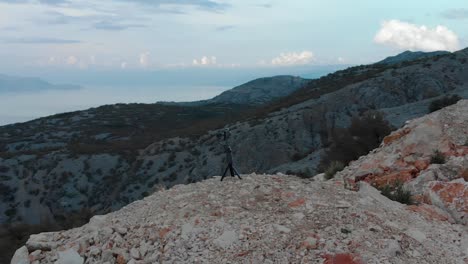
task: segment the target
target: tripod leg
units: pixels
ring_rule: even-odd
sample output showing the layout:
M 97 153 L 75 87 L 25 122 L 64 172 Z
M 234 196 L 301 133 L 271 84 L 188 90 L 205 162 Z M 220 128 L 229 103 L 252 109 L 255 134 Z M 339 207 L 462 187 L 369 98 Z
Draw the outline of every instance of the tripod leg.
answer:
M 235 173 L 238 177 L 239 179 L 243 179 L 240 177 L 240 175 L 236 169 L 235 168 L 234 166 L 233 169 Z
M 229 166 L 230 172 L 232 177 L 235 177 L 234 169 L 231 163 Z
M 226 168 L 221 179 L 222 182 L 223 180 L 224 179 L 229 168 L 229 166 L 227 167 Z

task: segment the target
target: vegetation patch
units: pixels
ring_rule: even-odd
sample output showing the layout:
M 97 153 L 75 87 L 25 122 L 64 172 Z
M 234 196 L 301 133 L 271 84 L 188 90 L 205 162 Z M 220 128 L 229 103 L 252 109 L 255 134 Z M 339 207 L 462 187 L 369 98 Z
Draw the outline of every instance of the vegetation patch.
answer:
M 446 161 L 446 159 L 442 152 L 438 151 L 440 150 L 435 150 L 432 155 L 431 158 L 430 163 L 433 164 L 444 164 Z
M 405 190 L 401 181 L 397 181 L 392 185 L 386 185 L 379 189 L 381 193 L 381 194 L 394 201 L 396 201 L 400 203 L 410 205 L 414 204 L 414 201 L 413 201 L 411 192 L 409 190 Z
M 458 95 L 453 95 L 451 96 L 444 96 L 443 98 L 434 100 L 430 103 L 429 108 L 429 112 L 433 112 L 441 109 L 448 106 L 452 105 L 456 103 L 460 100 L 463 99 Z
M 329 166 L 325 171 L 325 179 L 329 180 L 330 179 L 334 178 L 335 174 L 340 171 L 342 171 L 345 167 L 345 166 L 342 162 L 338 161 L 332 161 Z
M 322 144 L 325 146 L 329 145 L 330 146 L 321 161 L 319 168 L 322 171 L 328 170 L 332 162 L 340 162 L 345 165 L 374 149 L 379 146 L 382 141 L 393 129 L 380 112 L 373 111 L 365 112 L 362 116 L 352 118 L 351 125 L 347 128 L 333 128 L 330 134 L 323 132 L 322 139 Z

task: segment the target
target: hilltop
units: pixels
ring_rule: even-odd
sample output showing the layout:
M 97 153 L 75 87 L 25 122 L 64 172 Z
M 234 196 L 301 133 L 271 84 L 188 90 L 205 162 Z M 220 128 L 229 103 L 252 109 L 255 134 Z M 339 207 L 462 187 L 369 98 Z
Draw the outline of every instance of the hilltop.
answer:
M 38 263 L 114 263 L 311 263 L 462 263 L 468 256 L 466 251 L 468 233 L 463 227 L 438 220 L 428 220 L 421 214 L 415 213 L 407 206 L 391 201 L 367 184 L 362 184 L 359 192 L 347 191 L 340 181 L 321 182 L 284 175 L 244 175 L 243 181 L 230 178 L 221 183 L 218 177 L 195 184 L 178 185 L 169 190 L 160 191 L 140 201 L 135 202 L 114 213 L 93 217 L 89 224 L 71 230 L 33 235 L 24 246 L 16 252 L 12 264 L 16 264 L 29 259 Z

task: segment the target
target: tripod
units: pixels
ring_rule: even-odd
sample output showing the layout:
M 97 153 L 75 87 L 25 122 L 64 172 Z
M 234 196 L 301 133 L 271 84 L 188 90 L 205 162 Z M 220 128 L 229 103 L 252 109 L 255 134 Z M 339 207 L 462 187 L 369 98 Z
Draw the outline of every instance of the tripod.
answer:
M 228 145 L 227 140 L 227 133 L 228 132 L 224 131 L 224 139 L 226 143 L 225 144 L 225 148 L 226 156 L 228 164 L 225 170 L 221 179 L 222 182 L 224 178 L 225 178 L 228 171 L 229 170 L 232 177 L 238 176 L 237 177 L 240 179 L 242 179 L 237 171 L 233 165 L 232 152 L 232 150 L 230 146 Z

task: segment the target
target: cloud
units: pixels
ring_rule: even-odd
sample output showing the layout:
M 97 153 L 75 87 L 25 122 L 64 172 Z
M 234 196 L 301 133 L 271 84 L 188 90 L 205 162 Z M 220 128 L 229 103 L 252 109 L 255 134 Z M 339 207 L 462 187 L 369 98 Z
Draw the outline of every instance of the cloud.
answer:
M 0 0 L 0 2 L 2 2 L 11 4 L 15 4 L 32 3 L 38 3 L 42 4 L 55 5 L 67 3 L 70 1 L 66 0 Z
M 28 38 L 24 38 L 8 39 L 4 40 L 5 43 L 14 44 L 73 44 L 80 43 L 82 42 L 78 40 L 62 39 L 53 38 L 35 37 L 30 37 Z
M 94 29 L 103 30 L 115 31 L 119 31 L 131 28 L 143 28 L 147 26 L 140 24 L 123 24 L 117 23 L 110 21 L 99 21 L 101 22 L 94 23 L 93 26 Z
M 423 25 L 421 26 L 397 20 L 392 20 L 388 21 L 384 21 L 380 29 L 374 38 L 374 41 L 379 44 L 383 44 L 395 47 L 401 49 L 413 50 L 432 51 L 443 50 L 454 51 L 458 49 L 460 45 L 458 36 L 452 31 L 446 27 L 438 25 L 434 28 L 429 28 Z
M 237 26 L 233 25 L 227 25 L 223 26 L 220 26 L 216 28 L 216 31 L 227 31 L 235 28 Z
M 217 65 L 217 58 L 214 56 L 209 57 L 205 56 L 202 57 L 202 58 L 198 60 L 199 59 L 194 59 L 192 63 L 195 66 L 202 66 Z
M 441 13 L 442 17 L 449 19 L 459 20 L 464 19 L 468 19 L 468 9 L 463 8 L 459 8 L 457 9 L 450 9 L 445 11 Z
M 315 58 L 313 53 L 309 51 L 303 51 L 299 53 L 295 52 L 285 53 L 281 53 L 278 57 L 274 58 L 271 60 L 271 64 L 277 66 L 286 66 L 299 65 L 303 65 L 308 64 L 314 61 Z
M 66 60 L 66 64 L 69 65 L 76 65 L 78 63 L 78 59 L 74 56 L 73 55 L 69 56 Z
M 208 11 L 219 12 L 226 9 L 231 6 L 226 3 L 221 3 L 216 1 L 208 0 L 119 0 L 134 3 L 157 7 L 160 8 L 165 5 L 180 6 L 191 6 Z M 175 9 L 168 9 L 168 11 L 172 13 Z
M 141 53 L 139 57 L 139 62 L 140 66 L 141 66 L 145 68 L 150 66 L 151 65 L 151 61 L 150 54 L 149 52 L 143 52 L 145 53 Z

